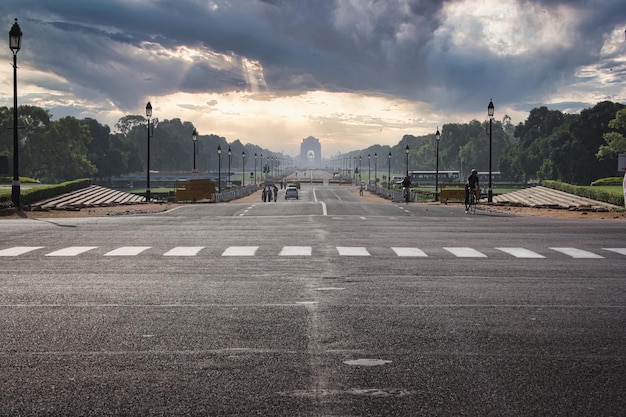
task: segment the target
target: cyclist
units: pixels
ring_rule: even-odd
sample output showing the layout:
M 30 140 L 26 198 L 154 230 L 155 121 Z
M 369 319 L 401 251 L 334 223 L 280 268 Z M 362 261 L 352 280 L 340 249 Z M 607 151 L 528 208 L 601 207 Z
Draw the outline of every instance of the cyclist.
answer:
M 465 212 L 467 213 L 469 209 L 469 200 L 470 192 L 475 193 L 477 188 L 479 190 L 479 181 L 478 172 L 476 169 L 472 169 L 471 174 L 468 178 L 465 187 Z
M 411 182 L 409 177 L 407 176 L 405 176 L 404 181 L 403 179 L 402 183 L 404 194 L 405 201 L 408 203 L 410 199 L 410 192 Z

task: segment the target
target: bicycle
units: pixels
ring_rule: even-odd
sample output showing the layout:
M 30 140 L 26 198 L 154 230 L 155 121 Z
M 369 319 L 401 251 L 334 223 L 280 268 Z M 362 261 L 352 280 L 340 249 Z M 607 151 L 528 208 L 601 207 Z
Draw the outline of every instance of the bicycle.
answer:
M 403 192 L 404 192 L 403 196 L 406 203 L 409 203 L 410 201 L 410 188 L 408 187 L 403 187 Z
M 468 204 L 466 207 L 466 213 L 473 214 L 475 214 L 477 202 L 476 191 L 476 189 L 472 188 L 469 193 L 468 200 Z

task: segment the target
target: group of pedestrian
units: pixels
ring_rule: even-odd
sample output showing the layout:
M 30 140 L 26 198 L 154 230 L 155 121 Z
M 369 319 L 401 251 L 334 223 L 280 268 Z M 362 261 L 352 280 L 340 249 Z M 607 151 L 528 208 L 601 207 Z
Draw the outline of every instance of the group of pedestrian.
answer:
M 274 185 L 267 185 L 263 188 L 262 193 L 262 201 L 265 202 L 271 202 L 273 199 L 275 203 L 276 202 L 278 198 L 278 188 Z

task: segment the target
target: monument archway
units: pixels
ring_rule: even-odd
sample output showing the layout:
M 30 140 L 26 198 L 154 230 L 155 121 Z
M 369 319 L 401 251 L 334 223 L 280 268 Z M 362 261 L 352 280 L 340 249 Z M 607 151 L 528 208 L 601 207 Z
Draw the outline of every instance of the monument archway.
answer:
M 310 136 L 303 140 L 301 145 L 300 162 L 302 168 L 322 168 L 321 145 L 318 139 L 314 137 Z

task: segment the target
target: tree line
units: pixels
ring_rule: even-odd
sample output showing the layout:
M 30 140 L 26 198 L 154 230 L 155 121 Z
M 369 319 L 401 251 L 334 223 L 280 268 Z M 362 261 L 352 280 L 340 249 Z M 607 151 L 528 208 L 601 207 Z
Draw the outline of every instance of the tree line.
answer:
M 485 172 L 489 171 L 489 134 L 491 128 L 492 156 L 492 171 L 512 180 L 526 182 L 548 179 L 581 185 L 588 184 L 597 179 L 617 175 L 617 159 L 619 153 L 626 153 L 626 106 L 605 100 L 577 114 L 567 114 L 557 110 L 550 110 L 544 106 L 532 110 L 525 121 L 514 126 L 506 115 L 500 120 L 484 121 L 474 120 L 464 124 L 443 124 L 440 133 L 438 154 L 440 171 L 460 171 L 464 177 L 473 169 Z M 379 176 L 386 174 L 389 153 L 391 153 L 391 171 L 404 172 L 406 168 L 406 147 L 409 146 L 408 163 L 409 170 L 428 170 L 435 171 L 437 163 L 437 142 L 435 132 L 422 136 L 405 135 L 396 146 L 375 145 L 368 148 L 339 155 L 338 159 L 344 156 L 361 160 L 361 170 L 368 170 L 368 160 L 374 173 L 374 156 L 376 153 Z
M 492 170 L 514 180 L 527 181 L 550 179 L 576 184 L 587 184 L 599 178 L 617 175 L 617 155 L 626 151 L 626 106 L 606 100 L 577 114 L 569 114 L 543 106 L 531 110 L 525 121 L 514 127 L 509 116 L 491 122 L 473 120 L 468 123 L 451 123 L 442 126 L 438 150 L 439 170 L 460 170 L 464 175 L 472 169 L 489 171 L 489 134 L 491 129 Z M 80 120 L 70 116 L 54 120 L 48 110 L 33 106 L 23 105 L 18 108 L 20 175 L 51 183 L 85 177 L 106 178 L 145 171 L 147 164 L 148 119 L 138 115 L 123 116 L 115 125 L 116 132 L 94 119 L 88 118 Z M 222 148 L 222 170 L 227 170 L 227 150 L 231 149 L 231 171 L 242 171 L 244 150 L 246 172 L 254 171 L 254 153 L 258 158 L 257 173 L 261 171 L 270 156 L 279 162 L 284 155 L 238 140 L 229 143 L 225 138 L 214 134 L 199 135 L 196 148 L 192 141 L 193 124 L 176 119 L 159 121 L 153 118 L 150 163 L 151 171 L 190 171 L 196 149 L 196 168 L 201 172 L 218 171 L 217 146 Z M 390 162 L 393 172 L 405 172 L 407 157 L 405 150 L 409 146 L 408 161 L 409 170 L 436 170 L 437 142 L 434 133 L 422 136 L 405 135 L 395 146 L 375 145 L 365 149 L 337 155 L 336 159 L 353 158 L 363 172 L 369 168 L 374 172 L 374 162 L 382 176 Z M 10 175 L 13 150 L 13 111 L 5 106 L 0 108 L 0 175 Z
M 147 145 L 148 137 L 147 118 L 137 115 L 123 116 L 115 125 L 116 132 L 112 132 L 110 127 L 90 118 L 80 119 L 69 116 L 54 120 L 49 111 L 35 106 L 22 105 L 18 107 L 19 143 L 19 176 L 31 177 L 46 183 L 53 183 L 80 178 L 108 178 L 128 174 L 145 172 L 147 165 Z M 150 169 L 156 171 L 191 171 L 195 152 L 196 170 L 203 172 L 218 171 L 218 145 L 222 150 L 221 160 L 223 173 L 228 169 L 228 149 L 231 151 L 231 171 L 243 172 L 245 151 L 245 172 L 254 172 L 254 154 L 257 154 L 258 173 L 262 168 L 261 164 L 267 165 L 268 157 L 273 157 L 278 165 L 283 156 L 252 144 L 244 144 L 239 140 L 228 142 L 226 138 L 211 134 L 198 136 L 195 147 L 192 140 L 193 124 L 179 119 L 165 120 L 151 119 L 150 156 Z M 13 110 L 6 107 L 0 107 L 0 171 L 0 175 L 12 174 L 13 136 Z

